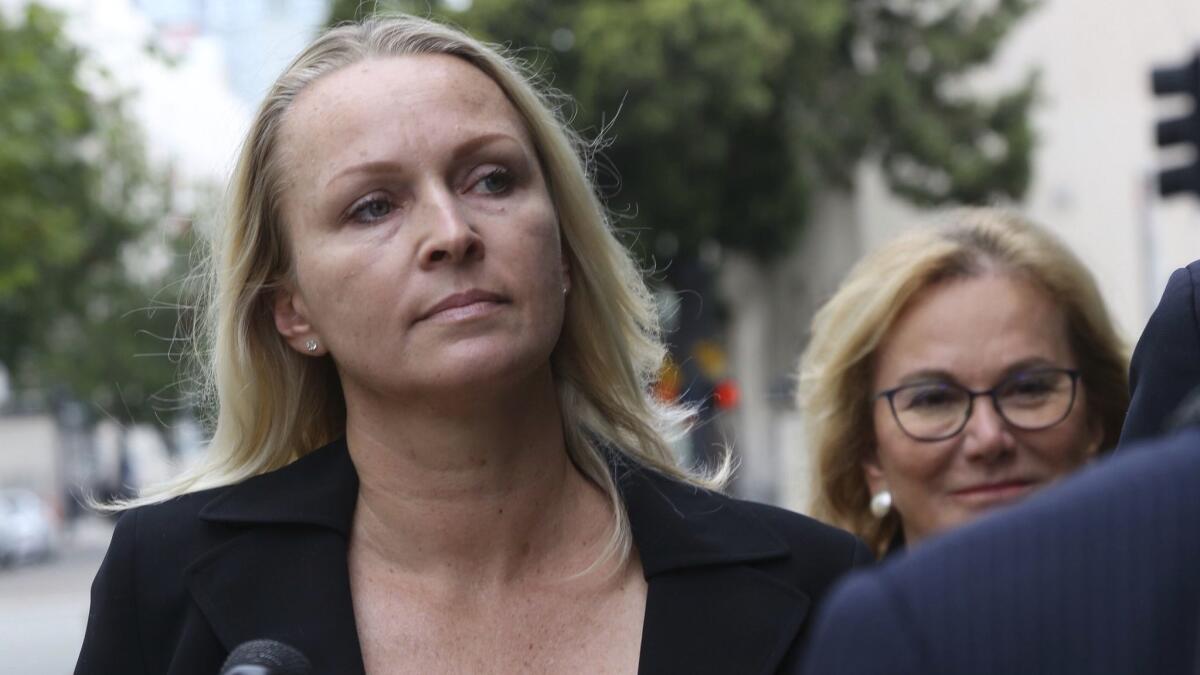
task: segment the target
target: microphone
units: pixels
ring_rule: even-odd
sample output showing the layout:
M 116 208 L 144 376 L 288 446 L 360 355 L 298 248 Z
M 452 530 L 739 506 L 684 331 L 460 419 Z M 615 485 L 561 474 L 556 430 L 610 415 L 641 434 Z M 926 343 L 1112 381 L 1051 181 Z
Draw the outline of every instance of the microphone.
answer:
M 220 675 L 312 675 L 312 666 L 306 657 L 297 649 L 281 642 L 268 639 L 260 639 L 242 643 L 231 652 L 221 668 Z

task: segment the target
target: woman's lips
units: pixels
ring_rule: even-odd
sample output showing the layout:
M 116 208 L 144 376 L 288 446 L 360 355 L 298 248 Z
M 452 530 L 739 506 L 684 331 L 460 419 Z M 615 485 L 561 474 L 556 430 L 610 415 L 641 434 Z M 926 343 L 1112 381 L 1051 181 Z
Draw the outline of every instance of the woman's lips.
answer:
M 508 301 L 498 294 L 476 289 L 447 296 L 423 313 L 417 321 L 425 321 L 430 320 L 451 322 L 473 318 L 489 314 Z
M 497 309 L 502 304 L 494 301 L 476 301 L 469 304 L 452 307 L 441 310 L 428 317 L 427 320 L 437 322 L 454 322 L 484 316 Z
M 1030 480 L 1019 479 L 1015 480 L 997 481 L 973 485 L 962 489 L 951 492 L 952 497 L 970 504 L 979 505 L 1008 502 L 1027 495 L 1037 484 Z

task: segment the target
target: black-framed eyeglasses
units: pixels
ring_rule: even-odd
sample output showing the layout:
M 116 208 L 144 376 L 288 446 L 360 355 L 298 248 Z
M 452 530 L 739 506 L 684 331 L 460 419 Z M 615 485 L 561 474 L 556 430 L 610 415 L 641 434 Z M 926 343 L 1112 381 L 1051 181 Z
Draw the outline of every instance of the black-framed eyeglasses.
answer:
M 895 420 L 905 434 L 917 441 L 938 441 L 950 438 L 963 430 L 971 416 L 975 398 L 986 395 L 990 398 L 998 415 L 1014 428 L 1029 431 L 1046 429 L 1063 421 L 1070 413 L 1074 403 L 1080 373 L 1074 369 L 1041 368 L 1014 373 L 989 390 L 974 391 L 953 382 L 945 381 L 916 382 L 880 392 L 874 398 L 886 398 Z

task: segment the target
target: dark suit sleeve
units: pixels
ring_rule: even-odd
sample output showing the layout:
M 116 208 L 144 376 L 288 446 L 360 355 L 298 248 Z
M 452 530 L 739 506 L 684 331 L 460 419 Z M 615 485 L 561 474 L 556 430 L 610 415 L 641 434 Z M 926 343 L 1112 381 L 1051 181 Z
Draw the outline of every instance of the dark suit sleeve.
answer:
M 1130 368 L 1131 403 L 1120 437 L 1119 448 L 1123 449 L 1133 443 L 1162 434 L 1167 420 L 1189 393 L 1200 384 L 1200 326 L 1197 321 L 1195 282 L 1200 272 L 1200 260 L 1173 272 L 1161 299 L 1136 345 Z
M 128 674 L 146 674 L 139 631 L 136 602 L 135 565 L 138 511 L 134 510 L 123 515 L 117 523 L 109 549 L 93 583 L 91 591 L 91 604 L 85 636 L 75 671 L 76 675 L 123 673 Z
M 851 576 L 835 590 L 819 614 L 800 673 L 804 675 L 874 675 L 882 673 L 897 675 L 916 675 L 928 672 L 922 667 L 917 637 L 911 633 L 915 625 L 878 573 L 869 571 Z

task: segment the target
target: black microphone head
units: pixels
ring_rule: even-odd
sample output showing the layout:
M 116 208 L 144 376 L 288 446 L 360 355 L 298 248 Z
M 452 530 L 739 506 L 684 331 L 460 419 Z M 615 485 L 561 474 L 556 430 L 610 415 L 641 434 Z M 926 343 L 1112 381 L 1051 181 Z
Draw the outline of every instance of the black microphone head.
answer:
M 306 657 L 295 648 L 278 641 L 267 639 L 260 639 L 242 643 L 231 652 L 221 668 L 220 675 L 312 675 L 312 666 Z

